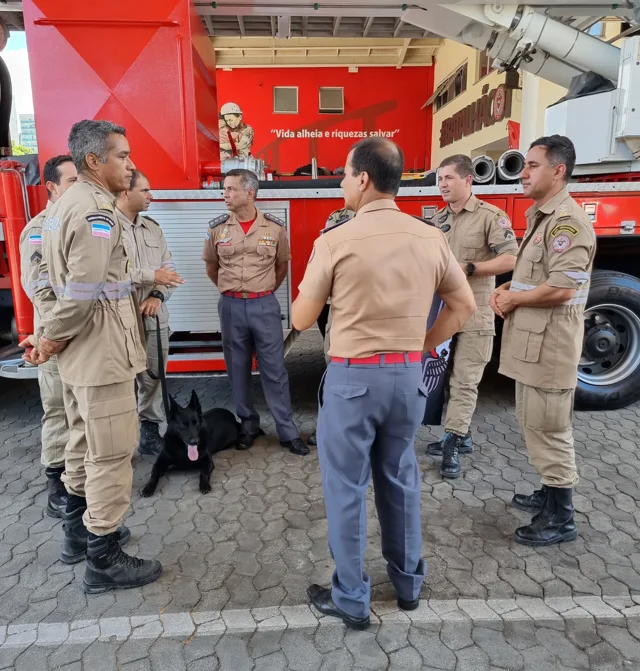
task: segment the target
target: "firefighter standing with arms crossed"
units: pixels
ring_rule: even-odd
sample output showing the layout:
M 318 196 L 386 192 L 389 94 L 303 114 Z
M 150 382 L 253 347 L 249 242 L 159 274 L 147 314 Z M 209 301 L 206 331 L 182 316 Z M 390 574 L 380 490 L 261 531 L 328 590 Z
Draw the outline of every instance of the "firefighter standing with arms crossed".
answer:
M 163 360 L 166 371 L 169 346 L 169 315 L 166 303 L 176 287 L 185 282 L 176 272 L 168 246 L 160 225 L 149 216 L 142 216 L 148 209 L 153 197 L 148 179 L 140 170 L 133 170 L 130 188 L 120 194 L 116 203 L 124 234 L 123 239 L 127 256 L 131 262 L 129 270 L 133 282 L 143 318 L 146 345 L 147 369 L 136 377 L 138 405 L 138 413 L 140 420 L 140 441 L 138 450 L 141 454 L 156 455 L 164 443 L 159 433 L 159 425 L 165 420 L 159 375 L 159 360 L 156 315 L 159 321 Z M 151 378 L 147 370 L 153 371 L 157 379 Z
M 534 204 L 527 212 L 527 229 L 519 251 L 512 281 L 497 288 L 490 302 L 494 311 L 505 319 L 502 343 L 500 373 L 516 381 L 516 413 L 525 441 L 530 461 L 542 478 L 542 487 L 531 495 L 516 494 L 511 502 L 513 506 L 535 514 L 530 524 L 516 529 L 515 541 L 528 546 L 543 546 L 576 539 L 577 532 L 573 517 L 572 492 L 578 481 L 574 449 L 572 419 L 578 364 L 581 357 L 584 332 L 584 315 L 596 247 L 596 239 L 590 219 L 569 194 L 567 187 L 576 159 L 573 143 L 567 137 L 555 135 L 535 140 L 527 154 L 522 179 L 524 195 L 534 200 Z
M 63 479 L 70 497 L 65 511 L 63 562 L 72 563 L 87 559 L 83 588 L 88 594 L 138 586 L 157 580 L 162 571 L 160 563 L 154 560 L 143 560 L 126 555 L 120 547 L 131 533 L 119 525 L 129 506 L 132 482 L 132 456 L 138 441 L 138 432 L 134 378 L 145 369 L 146 360 L 137 303 L 134 299 L 121 228 L 115 210 L 116 194 L 129 188 L 133 167 L 124 128 L 107 121 L 84 121 L 74 124 L 69 135 L 69 147 L 80 176 L 77 183 L 66 197 L 51 207 L 43 224 L 43 258 L 35 303 L 41 317 L 36 346 L 25 358 L 32 363 L 41 364 L 57 353 L 70 429 Z
M 464 155 L 454 155 L 443 160 L 439 167 L 439 190 L 447 206 L 437 212 L 432 220 L 445 235 L 456 259 L 465 273 L 474 295 L 478 309 L 455 337 L 455 346 L 453 352 L 453 366 L 449 382 L 450 394 L 445 421 L 445 433 L 441 441 L 429 444 L 426 453 L 431 456 L 442 456 L 441 475 L 446 478 L 458 478 L 462 471 L 458 455 L 473 452 L 472 437 L 469 429 L 476 406 L 478 391 L 485 367 L 491 358 L 495 333 L 495 318 L 489 302 L 496 283 L 495 276 L 513 271 L 518 247 L 510 220 L 501 209 L 477 199 L 472 193 L 473 167 L 471 159 Z
M 52 356 L 49 360 L 38 367 L 38 381 L 44 414 L 42 420 L 41 443 L 41 462 L 45 467 L 45 473 L 48 483 L 47 516 L 60 518 L 66 508 L 67 494 L 61 479 L 64 468 L 64 453 L 69 434 L 69 429 L 64 406 L 63 391 L 56 356 Z M 21 282 L 26 295 L 33 301 L 38 284 L 39 268 L 42 257 L 42 225 L 49 209 L 77 180 L 77 171 L 71 157 L 67 155 L 60 155 L 50 159 L 44 164 L 43 175 L 48 197 L 46 208 L 30 221 L 23 230 L 20 239 L 20 252 Z M 34 309 L 34 330 L 36 332 L 40 321 L 38 311 Z
M 321 391 L 317 438 L 328 524 L 329 546 L 336 565 L 331 589 L 312 584 L 307 591 L 311 602 L 323 614 L 341 618 L 348 626 L 361 630 L 369 625 L 370 581 L 364 567 L 366 540 L 366 494 L 372 474 L 382 537 L 382 549 L 389 575 L 397 593 L 400 609 L 416 610 L 427 566 L 421 557 L 420 474 L 414 450 L 415 435 L 424 414 L 427 393 L 422 381 L 421 351 L 431 349 L 453 336 L 475 309 L 473 295 L 463 273 L 450 250 L 442 233 L 425 221 L 400 212 L 394 200 L 400 186 L 403 169 L 403 152 L 390 140 L 369 137 L 355 145 L 348 157 L 342 184 L 346 207 L 356 212 L 356 216 L 317 238 L 292 313 L 293 327 L 301 331 L 311 327 L 331 297 L 332 323 L 328 366 Z M 425 327 L 436 291 L 446 304 L 425 338 Z

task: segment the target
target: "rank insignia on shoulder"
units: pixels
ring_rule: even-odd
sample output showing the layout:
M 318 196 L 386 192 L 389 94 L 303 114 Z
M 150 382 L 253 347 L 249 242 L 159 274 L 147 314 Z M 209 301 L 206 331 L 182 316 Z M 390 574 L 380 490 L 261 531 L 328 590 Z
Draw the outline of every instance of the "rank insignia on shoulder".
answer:
M 42 259 L 42 254 L 38 251 L 33 251 L 35 252 L 31 255 L 30 259 L 33 264 L 39 264 Z
M 143 217 L 142 218 L 156 225 L 156 226 L 160 226 L 160 225 L 156 220 L 151 217 L 147 215 L 143 215 Z
M 415 215 L 410 215 L 414 218 L 426 224 L 431 226 L 435 226 L 435 225 L 432 220 Z
M 114 212 L 114 207 L 113 203 L 109 201 L 107 197 L 100 193 L 95 193 L 94 195 L 99 209 L 104 210 L 111 212 Z
M 320 231 L 320 235 L 324 235 L 323 234 L 347 223 L 352 219 L 354 215 L 347 215 L 335 222 L 331 222 L 331 224 L 326 226 L 325 228 Z
M 219 225 L 226 222 L 230 218 L 231 214 L 227 212 L 213 219 L 209 222 L 209 228 L 214 228 Z
M 270 213 L 264 213 L 264 217 L 268 220 L 279 225 L 284 227 L 285 226 L 285 222 L 281 219 Z

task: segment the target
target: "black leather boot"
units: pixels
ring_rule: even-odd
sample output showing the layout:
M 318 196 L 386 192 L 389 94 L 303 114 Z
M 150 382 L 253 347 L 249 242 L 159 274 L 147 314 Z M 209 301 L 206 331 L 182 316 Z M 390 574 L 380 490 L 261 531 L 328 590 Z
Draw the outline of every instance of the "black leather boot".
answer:
M 68 498 L 67 508 L 63 514 L 63 527 L 64 533 L 63 548 L 60 559 L 64 564 L 75 564 L 85 560 L 87 549 L 87 540 L 89 533 L 85 526 L 82 518 L 87 507 L 85 498 L 70 494 Z M 127 543 L 131 536 L 130 530 L 122 524 L 115 533 L 118 537 L 120 544 L 123 545 Z
M 45 511 L 48 516 L 55 518 L 62 518 L 67 505 L 68 495 L 64 485 L 61 480 L 61 476 L 64 471 L 64 467 L 46 467 L 45 474 L 48 480 L 48 495 L 47 506 Z
M 116 589 L 126 589 L 146 585 L 156 580 L 162 574 L 162 565 L 157 560 L 144 560 L 130 556 L 123 552 L 118 541 L 118 536 L 117 532 L 104 536 L 99 536 L 89 533 L 87 545 L 87 561 L 83 586 L 84 593 L 97 594 Z
M 349 627 L 358 630 L 366 629 L 370 624 L 370 617 L 359 618 L 352 616 L 338 608 L 332 600 L 331 589 L 322 587 L 316 584 L 311 584 L 307 590 L 307 593 L 311 603 L 318 611 L 325 615 L 340 618 Z
M 540 489 L 534 491 L 532 495 L 515 494 L 512 499 L 510 505 L 515 508 L 528 512 L 536 513 L 542 510 L 546 497 L 547 489 L 546 485 L 542 485 Z
M 515 534 L 515 541 L 524 545 L 537 547 L 550 545 L 562 542 L 574 541 L 577 537 L 577 531 L 574 521 L 574 511 L 572 503 L 572 488 L 564 488 L 547 487 L 545 503 L 541 511 L 535 516 L 530 524 L 516 529 Z
M 440 441 L 429 443 L 426 449 L 426 455 L 433 457 L 441 457 L 443 453 L 443 446 L 448 436 L 453 435 L 449 432 L 445 432 Z M 459 454 L 468 454 L 473 452 L 473 442 L 471 433 L 469 430 L 461 440 L 459 448 Z
M 282 447 L 286 448 L 293 454 L 301 456 L 305 456 L 309 454 L 309 449 L 299 437 L 290 441 L 285 441 L 280 443 Z
M 159 430 L 159 425 L 154 422 L 142 419 L 140 427 L 140 438 L 138 450 L 142 455 L 157 455 L 160 451 L 163 445 L 163 439 L 160 435 Z
M 440 470 L 441 475 L 445 478 L 455 479 L 459 477 L 462 471 L 459 456 L 459 446 L 463 438 L 454 434 L 449 434 L 444 443 L 442 460 Z

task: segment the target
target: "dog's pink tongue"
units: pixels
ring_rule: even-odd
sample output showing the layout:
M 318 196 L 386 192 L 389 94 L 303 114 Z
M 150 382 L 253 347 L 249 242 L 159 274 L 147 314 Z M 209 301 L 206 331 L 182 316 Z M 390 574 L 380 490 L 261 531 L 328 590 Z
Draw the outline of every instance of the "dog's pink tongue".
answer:
M 188 445 L 188 456 L 189 460 L 193 461 L 197 461 L 199 456 L 198 453 L 198 446 L 196 445 Z

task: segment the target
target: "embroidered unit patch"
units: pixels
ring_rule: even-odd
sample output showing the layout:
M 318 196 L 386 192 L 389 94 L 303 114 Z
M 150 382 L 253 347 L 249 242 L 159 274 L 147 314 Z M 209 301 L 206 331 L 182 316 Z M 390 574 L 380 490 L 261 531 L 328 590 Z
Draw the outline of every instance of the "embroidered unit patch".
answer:
M 111 232 L 111 228 L 108 224 L 95 222 L 91 224 L 92 236 L 101 238 L 110 239 Z
M 29 244 L 32 245 L 41 245 L 42 243 L 42 236 L 40 235 L 30 235 L 28 239 Z

